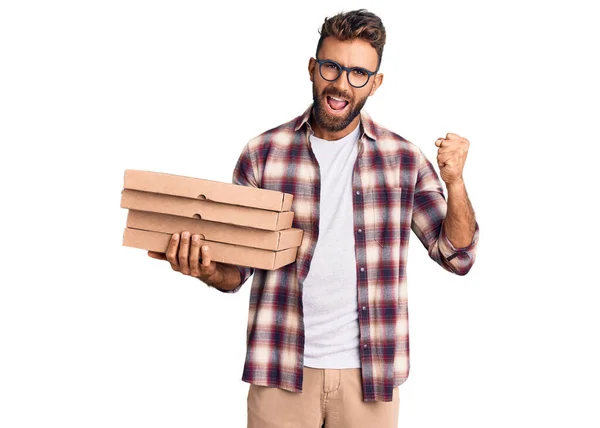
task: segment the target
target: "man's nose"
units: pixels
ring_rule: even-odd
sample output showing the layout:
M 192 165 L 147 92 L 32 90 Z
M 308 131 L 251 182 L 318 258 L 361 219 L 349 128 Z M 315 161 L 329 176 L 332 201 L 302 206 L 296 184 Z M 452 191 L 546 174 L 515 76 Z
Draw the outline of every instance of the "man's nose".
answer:
M 350 92 L 352 88 L 348 80 L 348 75 L 349 71 L 343 69 L 339 77 L 333 82 L 332 83 L 335 87 L 341 91 Z

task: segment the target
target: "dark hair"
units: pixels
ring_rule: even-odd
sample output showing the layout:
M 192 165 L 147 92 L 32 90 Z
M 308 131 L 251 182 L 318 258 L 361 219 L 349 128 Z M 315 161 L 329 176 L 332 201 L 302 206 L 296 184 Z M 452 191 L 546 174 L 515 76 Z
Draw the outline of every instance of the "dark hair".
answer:
M 359 38 L 369 42 L 371 46 L 375 49 L 378 55 L 378 70 L 381 63 L 383 50 L 386 39 L 386 31 L 380 18 L 376 15 L 364 9 L 360 9 L 354 11 L 342 12 L 332 17 L 326 18 L 319 32 L 320 36 L 317 47 L 316 53 L 318 54 L 323 42 L 326 37 L 332 36 L 341 41 L 346 41 Z

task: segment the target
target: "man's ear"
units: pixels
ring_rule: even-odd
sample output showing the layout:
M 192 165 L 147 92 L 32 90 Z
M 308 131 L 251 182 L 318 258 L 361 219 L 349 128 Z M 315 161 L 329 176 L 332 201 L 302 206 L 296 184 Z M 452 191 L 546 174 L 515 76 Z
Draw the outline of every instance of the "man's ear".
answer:
M 311 57 L 309 61 L 308 68 L 309 73 L 310 81 L 313 82 L 313 78 L 316 65 L 316 63 L 315 59 Z
M 369 94 L 369 96 L 372 96 L 383 82 L 384 75 L 379 73 L 374 76 L 374 82 L 371 88 L 371 90 Z

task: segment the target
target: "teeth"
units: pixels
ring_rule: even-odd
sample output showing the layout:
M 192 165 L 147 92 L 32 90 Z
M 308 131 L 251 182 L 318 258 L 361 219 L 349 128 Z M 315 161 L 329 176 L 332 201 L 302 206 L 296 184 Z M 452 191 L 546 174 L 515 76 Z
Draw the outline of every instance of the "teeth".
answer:
M 331 96 L 329 97 L 332 98 L 334 100 L 343 102 L 344 101 L 346 100 L 339 98 L 338 98 Z

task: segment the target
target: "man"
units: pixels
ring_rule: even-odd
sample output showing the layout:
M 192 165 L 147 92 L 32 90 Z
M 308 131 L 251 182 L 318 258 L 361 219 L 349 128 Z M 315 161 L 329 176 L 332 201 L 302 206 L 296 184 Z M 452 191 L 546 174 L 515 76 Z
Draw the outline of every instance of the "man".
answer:
M 310 59 L 308 69 L 313 86 L 313 103 L 302 116 L 256 137 L 245 146 L 234 171 L 233 183 L 293 193 L 294 227 L 305 230 L 296 262 L 275 271 L 263 271 L 212 262 L 209 247 L 199 248 L 198 237 L 185 232 L 173 235 L 167 254 L 149 253 L 152 257 L 167 259 L 174 270 L 195 277 L 224 292 L 236 292 L 252 273 L 246 360 L 242 379 L 250 383 L 248 399 L 248 427 L 292 427 L 397 427 L 399 405 L 398 386 L 408 378 L 409 365 L 406 281 L 406 259 L 411 228 L 429 252 L 430 257 L 446 269 L 462 276 L 468 272 L 474 261 L 479 229 L 461 176 L 470 142 L 452 133 L 436 141 L 440 171 L 448 193 L 447 203 L 436 172 L 418 147 L 374 123 L 361 109 L 382 83 L 383 75 L 378 72 L 385 41 L 385 30 L 378 16 L 361 9 L 325 19 L 315 57 Z

